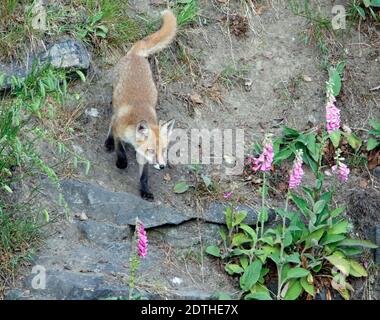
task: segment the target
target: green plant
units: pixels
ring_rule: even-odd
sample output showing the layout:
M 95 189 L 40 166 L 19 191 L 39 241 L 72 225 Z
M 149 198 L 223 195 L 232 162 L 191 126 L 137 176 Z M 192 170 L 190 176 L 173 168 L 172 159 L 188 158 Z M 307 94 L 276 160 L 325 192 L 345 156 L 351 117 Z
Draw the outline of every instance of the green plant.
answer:
M 173 191 L 178 194 L 184 193 L 193 188 L 195 191 L 206 191 L 207 193 L 211 193 L 215 192 L 217 187 L 214 181 L 209 177 L 202 172 L 203 171 L 201 165 L 198 164 L 188 165 L 189 170 L 191 174 L 191 180 L 194 182 L 181 181 L 177 182 L 174 187 Z
M 285 137 L 275 142 L 273 149 L 267 141 L 263 148 L 256 144 L 255 149 L 260 156 L 252 161 L 255 171 L 260 170 L 263 176 L 262 197 L 262 204 L 257 216 L 255 229 L 246 223 L 247 211 L 236 211 L 234 202 L 225 211 L 227 231 L 221 230 L 222 247 L 212 246 L 207 247 L 206 252 L 225 261 L 225 271 L 231 275 L 239 277 L 241 296 L 245 299 L 269 300 L 274 298 L 278 299 L 293 300 L 299 298 L 303 293 L 310 297 L 315 297 L 319 290 L 327 286 L 338 291 L 344 299 L 348 299 L 353 288 L 350 283 L 350 277 L 367 277 L 367 270 L 354 258 L 362 252 L 363 248 L 377 248 L 372 242 L 350 238 L 351 224 L 343 214 L 345 209 L 334 204 L 335 188 L 324 188 L 326 177 L 323 162 L 325 146 L 331 135 L 324 128 L 319 136 L 311 132 L 304 134 L 292 129 L 285 128 Z M 267 225 L 269 210 L 265 205 L 267 175 L 271 166 L 295 157 L 284 207 L 273 210 L 281 223 Z M 332 96 L 338 95 L 340 91 L 340 73 L 336 68 L 331 70 L 326 88 L 328 95 L 328 105 L 335 100 Z M 301 183 L 303 173 L 302 166 L 303 161 L 310 166 L 314 175 L 314 182 L 312 186 L 304 186 L 297 191 Z M 342 163 L 339 148 L 335 158 L 335 169 L 341 181 L 346 181 L 350 170 Z M 276 284 L 270 281 L 269 273 L 276 276 Z M 291 203 L 296 210 L 290 208 Z
M 247 79 L 247 75 L 249 71 L 249 66 L 241 66 L 237 67 L 231 64 L 225 67 L 220 73 L 218 77 L 218 79 L 222 84 L 228 88 L 235 86 L 241 82 L 243 82 Z
M 180 28 L 193 23 L 195 22 L 198 14 L 199 9 L 198 0 L 177 0 L 176 5 L 178 6 L 177 21 L 178 25 Z
M 284 208 L 275 210 L 278 217 L 282 220 L 282 224 L 265 228 L 264 222 L 267 217 L 261 218 L 263 208 L 259 214 L 258 221 L 262 220 L 261 227 L 255 229 L 244 223 L 248 212 L 242 211 L 235 211 L 232 206 L 228 207 L 225 212 L 228 234 L 221 230 L 220 234 L 223 241 L 222 249 L 212 245 L 205 250 L 208 254 L 221 258 L 226 261 L 225 270 L 231 275 L 238 276 L 240 285 L 244 299 L 270 299 L 275 298 L 289 300 L 297 299 L 303 292 L 314 297 L 317 292 L 317 287 L 322 288 L 322 279 L 329 278 L 331 287 L 337 290 L 345 299 L 349 299 L 349 292 L 353 289 L 347 278 L 367 276 L 366 270 L 352 257 L 361 253 L 363 248 L 373 248 L 377 246 L 367 241 L 353 239 L 349 237 L 351 227 L 348 221 L 343 215 L 344 208 L 333 206 L 333 191 L 327 191 L 323 189 L 324 176 L 320 168 L 316 173 L 315 187 L 303 187 L 301 194 L 289 191 Z M 271 271 L 277 275 L 277 292 L 269 291 L 266 275 Z M 289 203 L 293 203 L 297 207 L 298 211 L 289 210 Z
M 366 14 L 365 8 L 368 9 L 368 10 L 375 21 L 379 21 L 380 17 L 378 16 L 374 10 L 374 8 L 380 8 L 380 1 L 378 0 L 353 0 L 349 11 L 350 15 L 354 16 L 359 15 L 362 19 L 366 19 L 367 15 Z
M 8 275 L 14 272 L 17 262 L 21 262 L 28 258 L 33 248 L 33 244 L 39 237 L 39 228 L 42 223 L 39 218 L 38 212 L 43 213 L 45 222 L 49 222 L 49 212 L 43 208 L 35 208 L 36 212 L 30 211 L 31 206 L 28 199 L 25 205 L 21 202 L 17 205 L 12 205 L 11 197 L 14 192 L 13 183 L 33 175 L 45 175 L 59 187 L 57 174 L 50 164 L 46 163 L 40 155 L 39 150 L 41 143 L 46 142 L 56 145 L 64 152 L 68 152 L 74 156 L 75 154 L 63 145 L 63 143 L 54 139 L 49 131 L 45 129 L 44 122 L 54 115 L 55 106 L 62 104 L 67 94 L 66 72 L 54 69 L 49 65 L 40 66 L 34 65 L 29 75 L 24 79 L 13 78 L 11 91 L 9 96 L 1 101 L 0 116 L 0 190 L 0 254 L 0 268 L 1 278 L 7 281 Z M 89 164 L 87 160 L 77 157 L 76 162 L 83 162 L 88 172 Z M 63 206 L 65 204 L 61 194 L 60 198 Z M 0 81 L 4 81 L 4 76 L 0 77 Z
M 371 151 L 377 148 L 380 144 L 380 122 L 377 121 L 372 119 L 372 120 L 369 121 L 369 123 L 372 128 L 368 133 L 372 136 L 368 139 L 367 146 L 367 151 Z

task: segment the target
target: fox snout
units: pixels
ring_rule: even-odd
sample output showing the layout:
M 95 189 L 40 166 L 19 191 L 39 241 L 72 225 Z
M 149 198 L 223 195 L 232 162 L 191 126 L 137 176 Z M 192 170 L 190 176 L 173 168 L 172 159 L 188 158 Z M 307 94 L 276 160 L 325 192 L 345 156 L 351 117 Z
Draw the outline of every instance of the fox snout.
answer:
M 153 167 L 158 170 L 162 170 L 167 166 L 163 164 L 158 164 L 158 163 L 153 166 Z

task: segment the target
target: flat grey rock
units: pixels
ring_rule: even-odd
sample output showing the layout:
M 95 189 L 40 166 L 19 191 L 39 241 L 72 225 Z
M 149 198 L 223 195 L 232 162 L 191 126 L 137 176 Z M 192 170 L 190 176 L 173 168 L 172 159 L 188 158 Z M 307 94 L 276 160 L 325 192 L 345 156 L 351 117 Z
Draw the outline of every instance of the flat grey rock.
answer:
M 47 47 L 46 50 L 32 57 L 22 65 L 17 65 L 13 63 L 7 64 L 0 63 L 0 90 L 8 90 L 11 88 L 12 78 L 25 79 L 30 72 L 34 64 L 37 64 L 38 68 L 48 63 L 57 68 L 69 70 L 75 69 L 86 70 L 90 67 L 90 55 L 83 43 L 73 39 L 65 39 L 52 44 Z
M 205 211 L 201 218 L 208 222 L 219 224 L 225 224 L 225 211 L 228 205 L 224 203 L 218 202 L 214 202 L 210 204 L 209 209 Z M 237 211 L 247 211 L 247 216 L 244 222 L 249 225 L 255 225 L 257 221 L 257 211 L 249 206 L 243 205 L 239 205 L 234 208 Z M 275 216 L 273 210 L 269 210 L 269 221 L 273 220 Z
M 12 80 L 13 77 L 23 79 L 25 78 L 28 72 L 27 72 L 26 68 L 16 64 L 15 63 L 6 65 L 7 64 L 0 63 L 0 91 L 3 90 L 8 90 L 11 88 Z
M 83 212 L 92 220 L 101 221 L 107 221 L 120 226 L 135 226 L 137 216 L 144 224 L 147 229 L 165 225 L 177 225 L 193 219 L 200 219 L 206 222 L 225 225 L 225 211 L 227 204 L 217 202 L 211 203 L 210 207 L 201 215 L 194 212 L 180 212 L 172 208 L 163 206 L 153 202 L 148 202 L 133 194 L 122 192 L 112 192 L 91 184 L 74 180 L 66 180 L 61 183 L 62 192 L 69 206 L 74 213 Z M 244 205 L 240 205 L 235 208 L 237 210 L 246 210 L 248 213 L 245 223 L 251 225 L 255 225 L 257 220 L 257 212 L 252 208 Z M 270 222 L 274 217 L 274 212 L 270 209 L 269 218 Z
M 111 192 L 99 187 L 87 183 L 71 180 L 67 180 L 61 183 L 62 192 L 70 208 L 75 212 L 85 212 L 89 218 L 98 221 L 108 221 L 120 226 L 135 225 L 137 216 L 142 221 L 147 229 L 163 225 L 177 225 L 195 218 L 195 216 L 190 215 L 186 215 L 171 208 L 162 206 L 156 203 L 146 201 L 132 194 L 123 192 Z
M 85 70 L 90 67 L 90 56 L 84 44 L 76 40 L 71 39 L 67 39 L 52 44 L 47 47 L 46 51 L 39 54 L 37 58 L 41 64 L 49 63 L 57 68 L 70 69 L 80 69 Z
M 101 244 L 122 241 L 129 238 L 131 234 L 131 231 L 129 227 L 118 227 L 105 223 L 101 223 L 90 220 L 85 221 L 77 221 L 76 223 L 78 227 L 84 238 L 90 241 Z

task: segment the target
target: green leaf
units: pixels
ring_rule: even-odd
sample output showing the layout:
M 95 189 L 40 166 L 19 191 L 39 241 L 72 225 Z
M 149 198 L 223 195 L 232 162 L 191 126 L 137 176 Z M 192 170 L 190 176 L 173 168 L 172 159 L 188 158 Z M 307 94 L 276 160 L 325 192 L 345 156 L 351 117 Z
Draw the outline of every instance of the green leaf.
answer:
M 274 159 L 274 163 L 276 164 L 291 157 L 293 153 L 293 151 L 292 150 L 288 148 L 284 148 L 275 154 Z
M 293 194 L 291 195 L 291 199 L 301 211 L 306 217 L 309 217 L 310 215 L 311 211 L 308 206 L 307 202 L 303 199 Z
M 318 201 L 314 204 L 313 208 L 313 212 L 318 215 L 319 214 L 322 212 L 325 207 L 326 203 L 326 201 L 322 199 Z
M 4 184 L 3 183 L 2 188 L 8 192 L 9 193 L 13 193 L 12 189 L 8 186 L 8 185 Z
M 233 216 L 233 222 L 232 226 L 236 226 L 240 224 L 246 217 L 248 213 L 246 212 L 248 211 L 238 211 L 240 212 L 236 212 Z
M 48 223 L 50 219 L 50 217 L 48 211 L 45 209 L 43 212 L 44 219 L 46 223 Z
M 242 267 L 244 270 L 248 265 L 249 264 L 248 257 L 246 256 L 241 256 L 239 260 Z
M 215 294 L 215 298 L 218 300 L 232 300 L 232 297 L 231 296 L 227 294 L 222 292 L 219 292 Z
M 345 208 L 341 207 L 337 207 L 339 208 L 334 209 L 330 214 L 331 217 L 334 218 L 338 216 L 345 211 Z
M 346 63 L 345 61 L 342 61 L 338 63 L 336 67 L 336 71 L 341 75 L 342 75 L 345 67 Z
M 221 257 L 220 249 L 216 246 L 210 246 L 206 248 L 206 253 L 213 256 L 217 257 Z
M 354 276 L 355 277 L 367 277 L 368 275 L 367 271 L 365 269 L 361 264 L 354 260 L 349 260 L 350 266 L 350 275 Z
M 250 242 L 252 241 L 250 237 L 246 236 L 246 234 L 244 233 L 238 233 L 234 235 L 232 239 L 232 245 L 235 246 L 239 246 L 244 243 Z
M 370 6 L 376 7 L 380 7 L 380 0 L 369 0 L 370 4 Z
M 256 242 L 257 240 L 257 236 L 255 231 L 248 225 L 244 224 L 240 224 L 239 228 L 246 232 L 246 234 L 250 236 L 253 241 Z
M 358 150 L 362 144 L 362 140 L 353 133 L 346 135 L 347 143 L 348 141 L 349 145 L 355 150 Z
M 373 119 L 369 120 L 369 123 L 374 130 L 375 128 L 375 130 L 380 132 L 380 122 L 377 121 Z
M 297 138 L 300 134 L 298 130 L 292 129 L 288 127 L 284 127 L 283 132 L 283 134 L 287 137 L 293 138 Z
M 355 8 L 359 14 L 364 20 L 366 16 L 364 9 L 363 8 L 359 6 L 355 6 Z
M 325 257 L 326 261 L 327 260 L 338 269 L 345 275 L 349 275 L 350 269 L 350 265 L 349 261 L 348 261 L 342 257 L 339 256 L 335 254 Z
M 225 232 L 222 228 L 219 229 L 219 233 L 220 235 L 222 240 L 225 241 L 227 240 L 227 236 Z
M 338 96 L 340 92 L 342 84 L 341 81 L 341 77 L 339 73 L 336 69 L 331 69 L 330 71 L 329 82 L 331 83 L 332 87 L 332 93 L 334 96 Z
M 329 136 L 330 139 L 332 143 L 335 148 L 338 148 L 340 143 L 341 137 L 341 132 L 338 130 L 334 130 L 336 131 L 331 132 Z
M 325 245 L 338 242 L 346 238 L 346 236 L 341 234 L 326 234 L 322 239 L 320 243 L 322 244 L 320 245 Z
M 251 292 L 243 298 L 246 300 L 272 300 L 269 291 L 267 287 L 261 284 L 256 284 L 251 288 Z
M 290 279 L 296 278 L 300 278 L 305 277 L 311 272 L 309 270 L 299 267 L 295 267 L 297 268 L 291 268 L 287 273 L 286 279 L 282 282 L 285 282 Z
M 292 236 L 291 231 L 287 230 L 285 233 L 284 242 L 284 247 L 287 247 L 291 245 L 293 240 Z
M 203 175 L 201 176 L 204 183 L 207 189 L 208 188 L 212 185 L 212 180 L 207 176 Z
M 89 172 L 91 167 L 91 162 L 87 160 L 85 163 L 85 175 L 88 175 Z
M 303 289 L 309 294 L 313 296 L 314 296 L 315 292 L 314 294 L 314 285 L 309 283 L 307 279 L 307 277 L 304 277 L 300 279 L 300 283 Z
M 248 266 L 245 270 L 243 275 L 240 279 L 240 284 L 241 288 L 245 291 L 249 291 L 252 287 L 258 281 L 262 267 L 262 264 L 260 260 L 256 260 Z
M 339 243 L 339 246 L 356 247 L 360 247 L 376 249 L 378 246 L 367 240 L 351 239 L 347 239 L 342 241 Z
M 86 78 L 83 72 L 79 70 L 76 70 L 76 72 L 80 78 L 82 82 L 86 82 Z
M 284 300 L 296 300 L 301 294 L 303 290 L 302 286 L 299 280 L 294 280 L 296 281 L 291 281 L 284 297 Z
M 244 269 L 238 265 L 236 264 L 227 264 L 225 267 L 225 269 L 229 275 L 238 274 L 243 273 L 244 271 Z
M 270 295 L 268 291 L 268 293 L 262 292 L 254 292 L 249 294 L 244 297 L 245 300 L 272 300 L 271 296 Z
M 339 250 L 343 252 L 346 256 L 356 256 L 362 254 L 363 250 L 363 249 L 355 247 L 339 247 Z
M 181 194 L 189 190 L 189 186 L 190 187 L 186 182 L 182 181 L 183 182 L 178 182 L 174 187 L 174 192 L 177 194 Z
M 311 248 L 313 246 L 318 243 L 322 236 L 324 232 L 324 229 L 322 228 L 313 232 L 306 237 L 305 242 L 305 249 Z
M 232 229 L 233 217 L 233 211 L 231 207 L 227 207 L 225 211 L 226 223 L 228 229 L 230 230 Z
M 331 235 L 336 235 L 346 233 L 348 232 L 349 223 L 347 220 L 343 220 L 333 225 L 333 227 L 329 229 L 327 233 Z
M 373 138 L 369 138 L 367 144 L 367 151 L 370 151 L 376 148 L 380 143 L 377 139 Z
M 286 263 L 293 263 L 297 264 L 301 263 L 300 258 L 300 254 L 297 252 L 293 253 L 289 255 L 286 255 L 285 258 Z

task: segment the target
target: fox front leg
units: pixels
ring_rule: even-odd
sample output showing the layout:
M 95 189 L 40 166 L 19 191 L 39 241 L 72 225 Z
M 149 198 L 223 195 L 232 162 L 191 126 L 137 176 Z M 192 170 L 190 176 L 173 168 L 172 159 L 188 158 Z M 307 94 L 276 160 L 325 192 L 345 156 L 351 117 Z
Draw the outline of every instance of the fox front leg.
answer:
M 154 199 L 154 197 L 152 193 L 150 192 L 148 182 L 148 162 L 142 163 L 139 162 L 140 180 L 140 194 L 143 199 L 149 201 L 153 201 Z
M 121 140 L 120 139 L 116 139 L 115 143 L 117 159 L 116 164 L 117 168 L 122 169 L 123 169 L 127 168 L 128 164 L 126 152 L 123 144 Z

